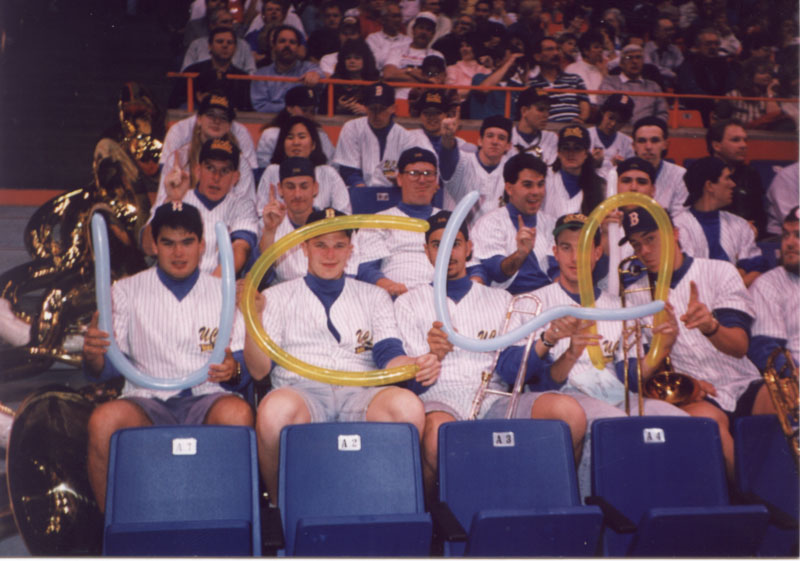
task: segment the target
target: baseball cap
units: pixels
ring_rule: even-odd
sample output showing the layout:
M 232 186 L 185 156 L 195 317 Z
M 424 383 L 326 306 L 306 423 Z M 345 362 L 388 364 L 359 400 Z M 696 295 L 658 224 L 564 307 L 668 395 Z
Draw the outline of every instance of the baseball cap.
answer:
M 480 136 L 483 136 L 484 132 L 489 128 L 500 128 L 507 132 L 510 141 L 513 124 L 511 120 L 501 115 L 493 115 L 484 119 L 480 128 Z
M 553 232 L 553 238 L 555 239 L 562 232 L 566 230 L 575 231 L 580 231 L 588 220 L 586 215 L 579 213 L 571 213 L 560 216 L 557 220 Z M 595 244 L 599 243 L 601 235 L 599 228 L 595 233 Z
M 547 93 L 540 88 L 531 87 L 521 92 L 517 103 L 518 107 L 526 107 L 541 102 L 545 102 L 550 104 L 550 99 Z
M 786 216 L 783 221 L 784 223 L 791 222 L 796 222 L 800 221 L 800 207 L 796 206 L 791 210 L 789 212 Z
M 212 139 L 208 140 L 202 145 L 199 156 L 199 161 L 202 162 L 208 159 L 224 161 L 230 161 L 233 165 L 234 169 L 238 169 L 239 163 L 239 156 L 240 152 L 239 148 L 227 139 L 224 138 L 220 139 Z
M 619 245 L 621 246 L 628 242 L 632 234 L 641 232 L 646 233 L 658 230 L 658 226 L 654 218 L 645 208 L 638 207 L 633 210 L 625 211 L 623 217 L 623 228 L 626 235 L 620 240 Z
M 367 87 L 365 99 L 365 105 L 368 106 L 377 104 L 388 107 L 394 104 L 395 100 L 395 93 L 394 88 L 382 82 L 378 82 Z
M 434 108 L 443 112 L 448 112 L 449 106 L 445 101 L 445 96 L 443 90 L 431 90 L 429 89 L 423 94 L 415 104 L 415 109 L 421 113 L 424 109 Z
M 579 125 L 568 125 L 561 129 L 558 134 L 558 149 L 560 149 L 568 142 L 574 142 L 587 150 L 590 148 L 591 141 L 587 129 Z
M 306 221 L 306 225 L 327 219 L 342 216 L 348 216 L 347 214 L 331 207 L 328 207 L 324 209 L 313 210 Z M 344 229 L 343 231 L 348 237 L 352 237 L 353 229 Z
M 198 106 L 198 114 L 203 115 L 213 108 L 218 108 L 224 110 L 228 116 L 228 121 L 232 121 L 235 117 L 235 113 L 231 102 L 229 98 L 225 93 L 219 92 L 212 92 L 201 100 Z
M 684 177 L 684 181 L 689 194 L 684 203 L 687 207 L 692 205 L 701 198 L 706 181 L 716 182 L 720 177 L 727 164 L 719 158 L 714 156 L 708 156 L 694 161 L 688 165 Z
M 313 178 L 315 177 L 314 165 L 308 158 L 298 157 L 288 157 L 280 164 L 279 171 L 279 179 L 282 181 L 287 178 L 302 176 L 309 176 Z
M 443 210 L 431 216 L 428 220 L 429 228 L 425 234 L 426 243 L 428 242 L 432 233 L 437 230 L 446 228 L 448 221 L 453 213 L 449 211 Z M 463 221 L 459 227 L 459 230 L 464 237 L 465 241 L 469 241 L 469 233 L 466 221 Z
M 427 11 L 423 11 L 418 13 L 416 17 L 414 23 L 415 27 L 419 22 L 423 21 L 427 21 L 431 23 L 435 27 L 437 24 L 437 19 L 436 15 L 431 12 Z
M 167 202 L 158 207 L 151 222 L 151 227 L 154 238 L 157 238 L 160 231 L 163 227 L 178 229 L 183 229 L 198 236 L 198 239 L 202 240 L 204 227 L 201 215 L 196 207 L 187 203 L 177 201 L 175 202 Z
M 317 97 L 313 89 L 305 86 L 296 86 L 287 91 L 285 98 L 285 104 L 287 107 L 294 106 L 304 107 L 317 105 Z
M 624 173 L 631 170 L 638 170 L 644 172 L 649 176 L 651 183 L 655 183 L 656 173 L 654 168 L 650 162 L 638 157 L 631 157 L 620 163 L 617 167 L 617 173 L 619 177 Z
M 628 122 L 632 117 L 635 103 L 631 96 L 623 94 L 612 94 L 605 100 L 601 106 L 600 111 L 601 114 L 607 111 L 614 111 L 620 114 L 623 121 Z
M 623 47 L 620 52 L 623 55 L 635 52 L 641 52 L 643 51 L 643 47 L 637 44 L 635 44 L 631 43 Z
M 346 15 L 348 16 L 344 17 L 340 25 L 340 32 L 342 27 L 351 27 L 356 29 L 360 31 L 360 26 L 357 18 L 351 15 Z
M 402 173 L 407 165 L 419 162 L 427 162 L 432 164 L 436 169 L 437 165 L 437 162 L 435 154 L 429 150 L 416 147 L 414 148 L 406 149 L 400 156 L 397 167 L 398 173 Z
M 440 73 L 446 71 L 446 65 L 444 59 L 436 55 L 427 55 L 423 60 L 421 65 L 421 69 L 423 73 Z

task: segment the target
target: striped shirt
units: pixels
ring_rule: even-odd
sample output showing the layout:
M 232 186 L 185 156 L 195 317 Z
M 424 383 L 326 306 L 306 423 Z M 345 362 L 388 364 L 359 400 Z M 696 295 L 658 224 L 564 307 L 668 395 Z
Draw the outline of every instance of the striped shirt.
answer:
M 318 193 L 313 202 L 313 208 L 323 209 L 331 207 L 347 214 L 352 213 L 348 189 L 338 172 L 331 166 L 323 164 L 315 167 L 315 178 L 319 186 Z M 280 181 L 279 164 L 271 164 L 265 170 L 259 183 L 256 198 L 256 207 L 260 219 L 262 215 L 264 206 L 269 202 L 270 185 L 278 185 Z M 277 199 L 282 201 L 280 193 L 276 188 Z
M 789 273 L 784 267 L 779 266 L 759 276 L 751 286 L 749 291 L 753 299 L 753 306 L 757 313 L 751 331 L 753 337 L 767 337 L 778 340 L 785 341 L 785 345 L 792 355 L 796 364 L 800 363 L 800 313 L 800 279 L 798 275 Z
M 538 157 L 543 160 L 546 164 L 551 165 L 555 160 L 557 156 L 557 150 L 558 136 L 554 132 L 543 130 L 538 133 L 531 141 L 526 141 L 518 130 L 518 127 L 513 127 L 511 140 L 512 146 L 512 154 L 518 152 L 526 152 Z
M 458 162 L 452 177 L 443 180 L 443 186 L 457 204 L 466 194 L 472 191 L 478 191 L 480 195 L 478 202 L 471 210 L 468 216 L 468 223 L 471 227 L 482 216 L 501 206 L 505 184 L 503 176 L 503 168 L 510 155 L 510 150 L 503 157 L 499 164 L 490 172 L 479 162 L 479 153 L 468 153 L 458 150 Z
M 551 102 L 549 121 L 554 122 L 571 122 L 580 115 L 580 102 L 590 103 L 586 93 L 567 93 L 547 92 Z M 585 90 L 586 86 L 579 75 L 561 72 L 552 84 L 545 77 L 539 74 L 532 78 L 529 86 L 537 88 L 570 89 Z
M 179 300 L 160 279 L 155 266 L 135 275 L 121 279 L 112 285 L 112 313 L 115 338 L 121 351 L 128 357 L 134 367 L 148 376 L 159 379 L 181 379 L 206 364 L 216 341 L 222 303 L 221 280 L 201 272 L 195 284 L 184 298 Z M 154 397 L 165 399 L 178 394 L 181 390 L 155 390 L 139 387 L 127 379 L 121 395 L 125 397 Z M 242 349 L 244 341 L 244 323 L 239 316 L 234 321 L 230 347 L 234 352 Z M 217 383 L 204 382 L 192 388 L 193 396 L 223 391 Z
M 709 240 L 701 224 L 692 210 L 681 214 L 675 218 L 674 223 L 679 230 L 679 238 L 682 250 L 692 257 L 713 258 L 710 253 L 710 244 L 719 244 L 730 262 L 746 271 L 757 270 L 760 264 L 761 251 L 756 244 L 754 232 L 747 221 L 737 215 L 724 211 L 718 211 L 719 221 L 719 229 L 715 240 Z M 758 262 L 750 261 L 742 263 L 743 260 L 754 260 Z
M 686 210 L 684 203 L 688 196 L 688 192 L 683 179 L 687 169 L 662 159 L 657 170 L 655 185 L 655 200 L 674 218 Z

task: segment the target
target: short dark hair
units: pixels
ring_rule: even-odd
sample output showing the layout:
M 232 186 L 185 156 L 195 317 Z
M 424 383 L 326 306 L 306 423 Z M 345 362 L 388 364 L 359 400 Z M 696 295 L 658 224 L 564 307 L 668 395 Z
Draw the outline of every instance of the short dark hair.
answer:
M 234 39 L 235 44 L 237 40 L 237 37 L 233 29 L 228 27 L 214 27 L 209 33 L 208 37 L 208 41 L 209 45 L 212 43 L 216 35 L 223 33 L 230 33 Z
M 202 241 L 203 237 L 203 224 L 201 216 L 197 208 L 190 204 L 179 202 L 169 202 L 158 207 L 150 224 L 153 240 L 157 241 L 161 230 L 165 227 L 173 229 L 182 229 L 197 236 L 198 240 Z
M 315 146 L 310 155 L 309 158 L 315 166 L 327 163 L 327 158 L 322 150 L 320 138 L 318 130 L 319 125 L 314 121 L 303 116 L 292 116 L 282 124 L 272 157 L 271 162 L 279 164 L 287 157 L 284 146 L 286 138 L 295 124 L 303 124 L 308 131 Z
M 521 171 L 526 169 L 534 171 L 545 177 L 547 174 L 547 164 L 537 157 L 529 153 L 520 153 L 513 156 L 506 161 L 503 170 L 503 177 L 506 182 L 511 183 L 517 183 Z
M 632 134 L 634 139 L 639 128 L 646 126 L 655 126 L 659 127 L 662 131 L 665 141 L 669 136 L 667 123 L 663 119 L 653 116 L 649 116 L 640 119 L 635 122 L 633 128 Z
M 602 46 L 604 43 L 604 37 L 596 28 L 591 28 L 579 36 L 577 43 L 579 50 L 582 54 L 589 50 L 589 49 L 593 43 L 598 43 Z
M 271 32 L 271 36 L 270 41 L 274 44 L 277 40 L 277 38 L 282 31 L 288 30 L 292 31 L 295 35 L 298 44 L 302 41 L 302 37 L 298 29 L 290 25 L 281 25 L 274 28 Z M 266 0 L 267 1 L 271 1 L 277 3 L 281 3 L 276 0 Z
M 729 126 L 736 126 L 744 128 L 744 124 L 740 120 L 733 118 L 729 119 L 725 119 L 716 121 L 709 126 L 706 135 L 706 144 L 709 155 L 714 155 L 712 144 L 714 142 L 720 142 L 724 139 L 725 132 Z

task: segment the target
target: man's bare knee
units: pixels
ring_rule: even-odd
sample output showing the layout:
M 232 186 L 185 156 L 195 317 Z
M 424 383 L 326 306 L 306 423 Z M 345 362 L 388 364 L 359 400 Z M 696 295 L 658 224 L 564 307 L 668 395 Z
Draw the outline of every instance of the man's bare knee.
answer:
M 216 400 L 209 410 L 205 420 L 205 424 L 216 425 L 231 425 L 252 427 L 254 423 L 254 418 L 252 410 L 249 404 L 240 397 L 233 395 L 226 395 Z

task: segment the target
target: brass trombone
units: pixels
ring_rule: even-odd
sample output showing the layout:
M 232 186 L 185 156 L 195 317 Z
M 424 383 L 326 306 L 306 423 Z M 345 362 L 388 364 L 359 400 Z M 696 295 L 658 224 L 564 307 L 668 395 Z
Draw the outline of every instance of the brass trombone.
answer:
M 653 326 L 643 324 L 641 319 L 624 320 L 621 340 L 624 362 L 625 410 L 627 415 L 630 415 L 629 383 L 629 372 L 628 357 L 632 347 L 635 351 L 637 360 L 637 377 L 639 414 L 643 415 L 643 397 L 659 399 L 677 406 L 681 406 L 694 400 L 700 389 L 698 382 L 687 374 L 676 372 L 671 364 L 669 356 L 664 358 L 664 368 L 654 373 L 643 383 L 641 365 L 645 355 L 642 343 L 642 329 L 646 327 L 650 328 Z M 637 278 L 645 271 L 635 260 L 637 256 L 631 256 L 621 261 L 618 268 L 620 298 L 623 307 L 626 307 L 626 295 L 636 292 L 648 291 L 652 298 L 654 287 L 652 281 L 645 287 L 626 289 L 624 280 Z
M 794 361 L 790 352 L 784 347 L 773 351 L 768 358 L 763 376 L 775 408 L 782 429 L 796 460 L 800 459 L 800 443 L 798 429 L 800 402 L 798 387 L 798 368 Z M 786 358 L 782 367 L 778 370 L 775 365 L 777 358 L 782 355 Z
M 535 333 L 531 333 L 527 339 L 522 359 L 513 388 L 510 392 L 489 387 L 495 371 L 502 349 L 498 349 L 495 353 L 491 367 L 487 370 L 483 371 L 481 375 L 481 384 L 474 398 L 469 416 L 470 421 L 476 419 L 486 394 L 509 396 L 510 398 L 505 415 L 506 420 L 512 418 L 516 410 L 520 394 L 523 389 L 528 360 L 535 341 Z M 521 294 L 516 296 L 510 301 L 502 329 L 503 333 L 507 332 L 512 315 L 518 313 L 535 317 L 541 312 L 542 302 L 537 296 L 530 294 Z M 535 307 L 533 312 L 521 309 L 517 309 L 516 304 L 522 300 L 529 300 L 533 302 Z

